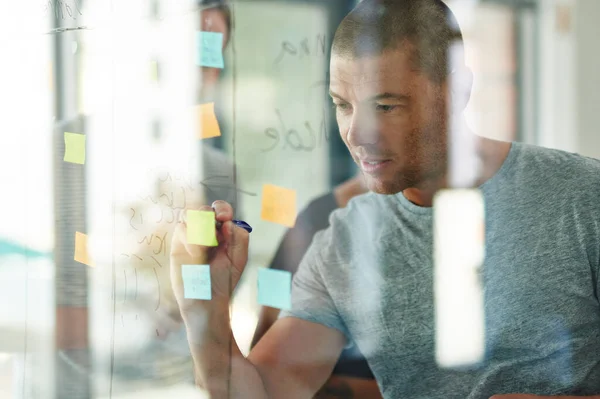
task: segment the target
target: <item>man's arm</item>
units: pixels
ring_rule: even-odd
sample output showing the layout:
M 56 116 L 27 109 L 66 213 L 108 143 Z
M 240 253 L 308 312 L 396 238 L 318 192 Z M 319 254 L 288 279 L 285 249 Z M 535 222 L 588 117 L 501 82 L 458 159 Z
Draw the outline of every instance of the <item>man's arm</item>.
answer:
M 207 389 L 212 398 L 311 398 L 328 378 L 345 343 L 345 339 L 342 333 L 321 325 L 290 317 L 278 320 L 246 358 L 242 354 L 233 337 L 229 321 L 227 304 L 223 303 L 219 306 L 215 306 L 206 323 L 202 320 L 201 313 L 191 308 L 187 309 L 184 316 L 198 384 Z
M 327 380 L 345 344 L 346 339 L 342 333 L 334 329 L 293 317 L 287 317 L 276 321 L 250 353 L 248 359 L 257 369 L 263 378 L 267 390 L 272 398 L 311 398 Z
M 358 378 L 341 375 L 331 375 L 322 387 L 321 386 L 315 397 L 316 399 L 339 398 L 353 398 L 357 399 L 362 398 L 374 399 L 382 397 L 375 379 Z M 253 349 L 256 345 L 276 321 L 279 314 L 279 309 L 268 307 L 262 307 L 258 322 L 252 342 L 251 346 Z
M 218 247 L 210 247 L 188 244 L 187 239 L 187 229 L 184 221 L 175 230 L 171 247 L 171 281 L 180 311 L 187 330 L 187 335 L 195 367 L 195 374 L 198 384 L 207 389 L 212 398 L 309 398 L 313 396 L 329 376 L 345 343 L 345 337 L 341 331 L 292 317 L 278 320 L 247 358 L 242 355 L 233 336 L 230 323 L 229 306 L 231 295 L 242 274 L 248 258 L 248 232 L 232 224 L 233 210 L 227 203 L 218 201 L 213 204 L 213 208 L 205 207 L 200 210 L 215 212 L 217 222 L 221 223 L 221 228 L 216 231 Z M 210 274 L 212 299 L 207 301 L 184 298 L 182 267 L 184 265 L 210 265 Z

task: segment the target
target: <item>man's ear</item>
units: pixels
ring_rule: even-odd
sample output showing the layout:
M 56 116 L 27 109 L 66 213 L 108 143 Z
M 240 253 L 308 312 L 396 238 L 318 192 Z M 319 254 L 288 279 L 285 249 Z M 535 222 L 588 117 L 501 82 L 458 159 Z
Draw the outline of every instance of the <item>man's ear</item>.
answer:
M 473 84 L 473 74 L 470 68 L 464 65 L 452 71 L 448 77 L 448 86 L 450 93 L 450 98 L 452 109 L 456 112 L 460 112 L 464 111 L 470 101 Z

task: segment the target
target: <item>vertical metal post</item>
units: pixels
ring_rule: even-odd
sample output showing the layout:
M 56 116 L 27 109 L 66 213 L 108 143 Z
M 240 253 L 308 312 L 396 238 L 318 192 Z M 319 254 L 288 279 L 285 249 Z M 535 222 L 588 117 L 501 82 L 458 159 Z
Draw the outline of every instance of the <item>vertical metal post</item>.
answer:
M 55 399 L 87 399 L 91 397 L 90 370 L 88 335 L 88 307 L 87 266 L 74 261 L 75 241 L 75 231 L 86 233 L 86 192 L 85 165 L 63 162 L 65 145 L 64 140 L 64 132 L 85 133 L 85 124 L 78 112 L 78 37 L 77 31 L 60 32 L 61 28 L 72 28 L 80 25 L 80 0 L 51 0 L 54 35 L 55 116 L 57 121 L 53 133 L 53 177 L 55 228 L 55 299 L 56 305 L 55 338 L 56 352 L 54 372 L 55 380 Z

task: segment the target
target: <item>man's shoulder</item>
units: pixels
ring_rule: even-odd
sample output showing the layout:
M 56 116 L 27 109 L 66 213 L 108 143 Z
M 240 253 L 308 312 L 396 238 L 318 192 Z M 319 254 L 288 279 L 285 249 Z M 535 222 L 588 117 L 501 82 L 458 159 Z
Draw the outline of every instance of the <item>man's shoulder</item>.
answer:
M 600 160 L 582 155 L 577 153 L 534 145 L 520 143 L 522 150 L 526 154 L 529 161 L 537 161 L 546 165 L 560 167 L 552 170 L 561 171 L 569 171 L 574 170 L 585 173 L 590 173 L 597 175 L 600 170 Z
M 593 198 L 600 196 L 600 160 L 574 153 L 561 150 L 541 147 L 532 145 L 520 144 L 522 150 L 521 155 L 522 161 L 515 176 L 521 187 L 529 187 L 536 197 L 546 196 L 557 204 L 562 203 L 560 199 L 574 203 L 582 202 L 588 204 L 594 203 Z
M 560 185 L 576 185 L 582 187 L 586 185 L 593 186 L 600 189 L 600 160 L 567 151 L 528 144 L 518 143 L 521 155 L 521 161 L 519 167 L 522 176 L 527 176 L 531 179 L 539 181 L 543 181 L 545 185 L 559 184 Z

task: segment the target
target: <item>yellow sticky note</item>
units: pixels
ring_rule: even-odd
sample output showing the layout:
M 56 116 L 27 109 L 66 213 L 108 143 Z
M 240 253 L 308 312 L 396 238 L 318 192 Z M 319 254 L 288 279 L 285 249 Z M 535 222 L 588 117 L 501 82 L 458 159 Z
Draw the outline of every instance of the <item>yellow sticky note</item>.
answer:
M 158 61 L 151 61 L 150 64 L 150 80 L 153 82 L 158 82 L 159 78 L 159 66 Z
M 65 132 L 64 135 L 65 146 L 64 161 L 67 162 L 79 164 L 85 164 L 85 160 L 86 154 L 85 149 L 86 145 L 86 136 L 82 134 L 73 133 Z
M 200 125 L 199 138 L 203 139 L 207 138 L 211 138 L 221 136 L 219 125 L 215 114 L 214 107 L 214 103 L 209 103 L 198 106 L 197 108 L 199 115 L 200 121 Z
M 88 237 L 84 234 L 76 231 L 75 238 L 75 247 L 74 260 L 81 263 L 85 264 L 91 267 L 95 267 L 95 265 L 89 257 L 88 252 Z
M 52 93 L 54 90 L 54 82 L 53 63 L 51 62 L 49 62 L 48 75 L 49 89 Z
M 188 243 L 193 244 L 207 246 L 218 246 L 218 242 L 216 238 L 216 225 L 215 212 L 210 211 L 187 210 L 187 239 Z
M 264 220 L 284 225 L 292 228 L 295 224 L 297 214 L 296 207 L 296 194 L 295 190 L 285 188 L 269 184 L 263 185 L 261 218 Z

